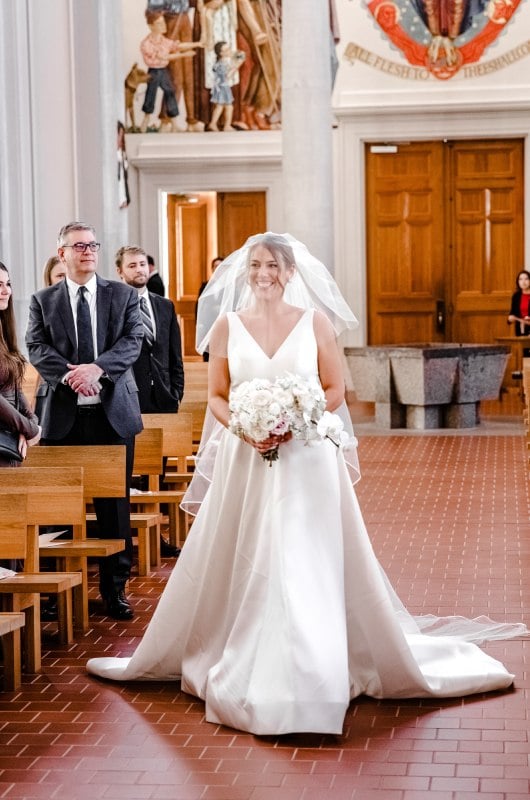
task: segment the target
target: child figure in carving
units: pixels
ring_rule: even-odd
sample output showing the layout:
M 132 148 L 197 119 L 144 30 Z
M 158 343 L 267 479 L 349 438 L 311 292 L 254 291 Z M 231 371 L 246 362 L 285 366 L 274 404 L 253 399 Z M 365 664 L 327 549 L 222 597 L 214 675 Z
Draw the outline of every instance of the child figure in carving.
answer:
M 206 129 L 213 131 L 219 131 L 218 123 L 224 111 L 224 118 L 223 131 L 237 130 L 232 126 L 233 108 L 233 94 L 230 84 L 230 79 L 240 68 L 244 60 L 244 53 L 240 52 L 232 53 L 227 42 L 218 40 L 213 48 L 217 59 L 213 67 L 214 82 L 211 92 L 211 101 L 214 105 L 210 122 Z

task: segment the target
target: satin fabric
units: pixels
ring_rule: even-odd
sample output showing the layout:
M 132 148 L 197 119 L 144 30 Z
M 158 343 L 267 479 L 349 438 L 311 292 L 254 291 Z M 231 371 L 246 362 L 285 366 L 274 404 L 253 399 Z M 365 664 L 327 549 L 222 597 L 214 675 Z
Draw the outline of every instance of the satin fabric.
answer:
M 225 430 L 218 449 L 212 482 L 144 637 L 131 658 L 99 658 L 88 661 L 89 673 L 114 680 L 182 680 L 182 689 L 205 700 L 206 720 L 257 734 L 300 732 L 341 733 L 350 699 L 364 693 L 378 698 L 449 697 L 510 687 L 514 678 L 500 663 L 458 636 L 443 636 L 444 622 L 435 618 L 436 636 L 426 635 L 400 603 L 374 555 L 341 450 L 328 440 L 309 444 L 293 440 L 281 446 L 278 460 L 269 466 L 253 448 Z M 262 351 L 234 312 L 229 314 L 228 358 L 233 385 L 257 376 L 272 379 L 287 370 L 311 378 L 317 374 L 317 349 L 313 329 L 313 312 L 307 310 L 272 359 Z M 525 633 L 524 626 L 500 627 L 499 637 Z M 475 624 L 477 638 L 484 638 L 491 621 Z M 466 630 L 466 620 L 458 621 L 454 630 Z

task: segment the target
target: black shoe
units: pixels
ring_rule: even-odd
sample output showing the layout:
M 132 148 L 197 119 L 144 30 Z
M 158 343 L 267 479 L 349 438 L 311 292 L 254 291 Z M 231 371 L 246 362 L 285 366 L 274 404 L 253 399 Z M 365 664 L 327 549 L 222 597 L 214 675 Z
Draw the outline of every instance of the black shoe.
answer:
M 179 556 L 182 549 L 173 545 L 168 542 L 161 536 L 160 539 L 160 548 L 161 556 L 166 557 L 171 557 L 175 558 Z
M 40 616 L 42 622 L 54 621 L 58 621 L 58 613 L 57 602 L 49 601 L 42 605 Z
M 134 613 L 133 609 L 125 595 L 124 590 L 120 590 L 111 595 L 107 595 L 103 598 L 106 612 L 108 616 L 118 620 L 129 620 L 134 617 Z

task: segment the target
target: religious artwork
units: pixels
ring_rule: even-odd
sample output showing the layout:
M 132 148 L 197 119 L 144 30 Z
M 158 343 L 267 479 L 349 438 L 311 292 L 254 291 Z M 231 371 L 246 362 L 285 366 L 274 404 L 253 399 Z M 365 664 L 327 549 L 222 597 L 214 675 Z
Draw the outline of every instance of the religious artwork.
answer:
M 125 106 L 128 132 L 189 132 L 274 129 L 281 127 L 281 0 L 148 0 L 145 10 L 145 21 L 150 29 L 139 43 L 138 61 L 133 64 L 125 79 Z M 219 100 L 220 71 L 223 71 L 223 125 L 218 125 L 221 104 Z M 220 48 L 224 46 L 222 64 L 217 59 Z
M 480 61 L 487 47 L 495 41 L 516 12 L 521 0 L 364 0 L 367 9 L 383 32 L 403 54 L 410 65 L 420 69 L 423 75 L 390 68 L 385 69 L 390 73 L 409 78 L 423 79 L 431 77 L 441 80 L 448 80 Z M 349 45 L 344 55 L 349 60 L 369 60 L 360 56 L 354 45 Z M 374 64 L 378 69 L 383 66 Z M 516 56 L 522 57 L 526 52 Z

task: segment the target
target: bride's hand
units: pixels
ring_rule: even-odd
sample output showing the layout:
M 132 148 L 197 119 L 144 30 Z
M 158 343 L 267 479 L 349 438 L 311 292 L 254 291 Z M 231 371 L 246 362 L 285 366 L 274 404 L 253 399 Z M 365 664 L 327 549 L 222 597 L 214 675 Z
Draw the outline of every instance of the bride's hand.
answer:
M 245 441 L 252 446 L 261 454 L 265 453 L 275 448 L 279 445 L 288 441 L 292 438 L 292 434 L 290 431 L 281 435 L 271 435 L 266 439 L 261 441 L 257 441 L 247 437 L 243 437 L 244 441 Z

